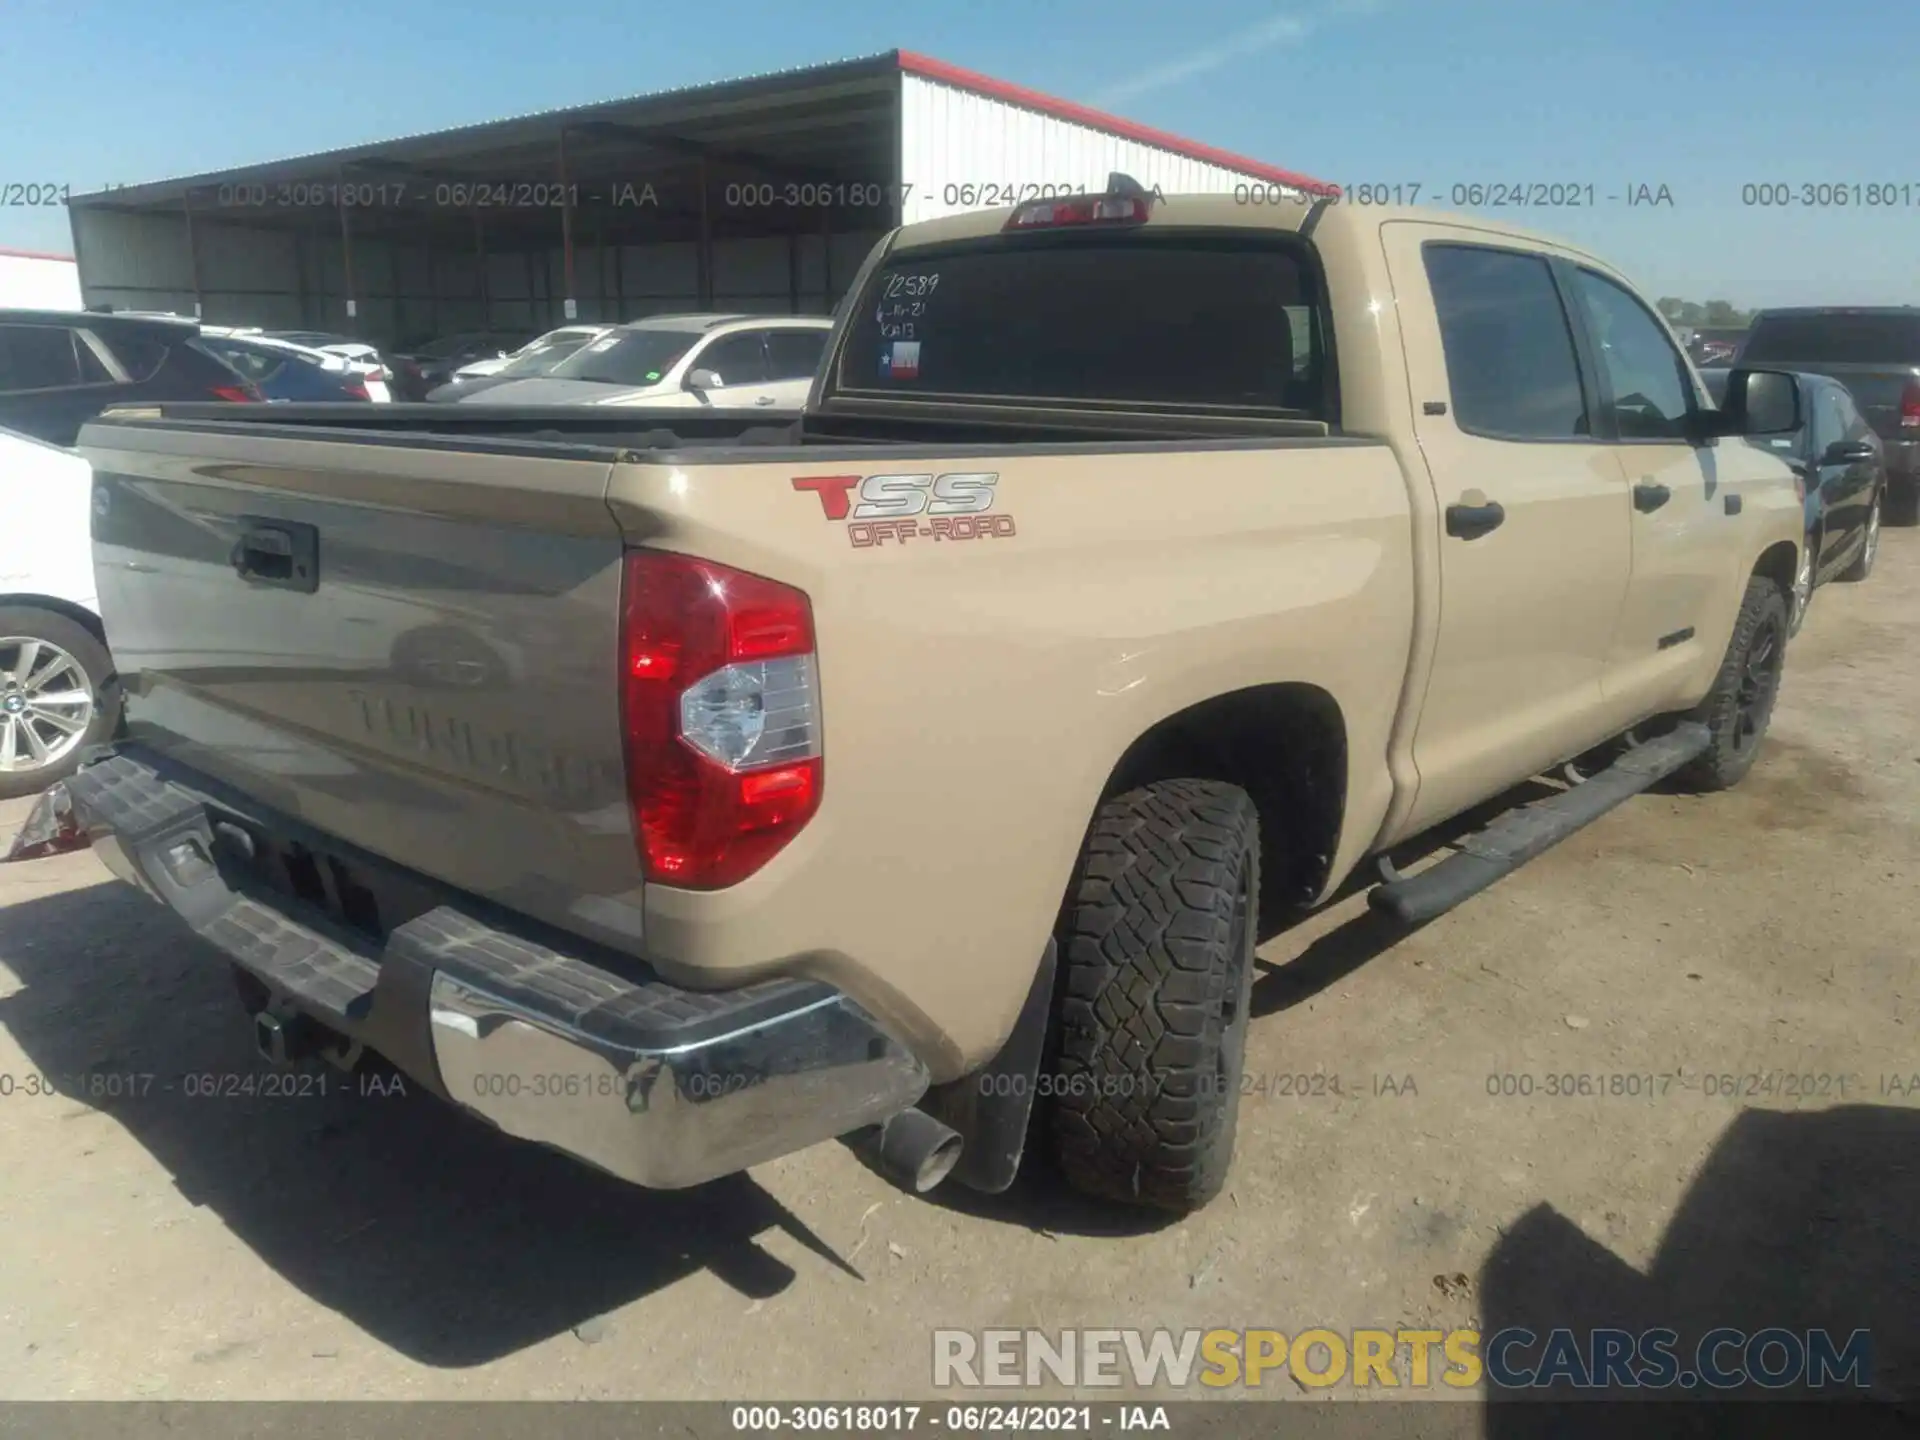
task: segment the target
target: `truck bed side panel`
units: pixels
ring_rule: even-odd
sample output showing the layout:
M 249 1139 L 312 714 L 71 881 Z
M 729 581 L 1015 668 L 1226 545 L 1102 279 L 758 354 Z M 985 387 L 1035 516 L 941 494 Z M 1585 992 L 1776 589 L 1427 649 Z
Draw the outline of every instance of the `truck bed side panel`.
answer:
M 646 903 L 650 955 L 670 976 L 691 984 L 780 962 L 832 979 L 912 1035 L 940 1079 L 986 1058 L 1005 1036 L 1050 932 L 1099 793 L 1129 744 L 1163 718 L 1216 695 L 1275 682 L 1313 683 L 1338 700 L 1349 734 L 1347 826 L 1375 834 L 1390 798 L 1384 751 L 1403 682 L 1413 617 L 1407 483 L 1391 450 L 1375 443 L 1308 441 L 1220 447 L 1114 446 L 1097 453 L 995 450 L 784 458 L 754 464 L 622 465 L 613 479 L 612 506 L 638 537 L 800 586 L 811 595 L 819 638 L 826 776 L 821 813 L 765 870 L 730 891 L 704 895 L 650 886 Z M 942 540 L 925 515 L 880 543 L 795 479 L 899 472 L 991 474 L 1000 533 Z

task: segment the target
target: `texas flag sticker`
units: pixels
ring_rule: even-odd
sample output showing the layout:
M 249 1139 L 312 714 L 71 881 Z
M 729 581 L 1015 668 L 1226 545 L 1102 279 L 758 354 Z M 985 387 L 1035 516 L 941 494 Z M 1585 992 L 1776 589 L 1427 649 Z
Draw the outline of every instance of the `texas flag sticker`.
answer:
M 919 370 L 920 341 L 896 341 L 891 344 L 890 350 L 882 353 L 880 369 L 882 377 L 900 380 L 916 378 Z

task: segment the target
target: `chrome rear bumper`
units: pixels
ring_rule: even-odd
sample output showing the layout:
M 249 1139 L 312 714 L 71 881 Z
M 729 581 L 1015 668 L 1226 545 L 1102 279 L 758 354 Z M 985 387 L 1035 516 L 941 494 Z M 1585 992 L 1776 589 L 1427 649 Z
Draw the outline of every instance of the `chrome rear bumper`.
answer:
M 628 958 L 562 951 L 477 916 L 456 896 L 424 908 L 376 939 L 326 910 L 272 886 L 266 860 L 279 840 L 293 840 L 378 882 L 389 863 L 335 848 L 289 819 L 212 790 L 202 779 L 123 752 L 91 763 L 66 783 L 74 814 L 110 871 L 173 908 L 194 931 L 267 986 L 273 1008 L 299 1014 L 383 1054 L 410 1077 L 508 1134 L 552 1146 L 624 1179 L 651 1188 L 688 1187 L 883 1121 L 916 1103 L 929 1085 L 926 1067 L 849 997 L 817 981 L 778 978 L 719 993 L 675 987 Z M 397 871 L 416 893 L 433 888 L 424 877 Z

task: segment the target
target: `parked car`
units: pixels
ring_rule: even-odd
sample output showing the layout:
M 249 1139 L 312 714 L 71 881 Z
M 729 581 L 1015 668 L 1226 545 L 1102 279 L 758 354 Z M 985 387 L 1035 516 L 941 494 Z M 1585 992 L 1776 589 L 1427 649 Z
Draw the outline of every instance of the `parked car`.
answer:
M 655 316 L 611 329 L 556 365 L 548 374 L 489 389 L 471 399 L 488 404 L 595 404 L 665 408 L 687 407 L 797 409 L 803 405 L 835 322 L 821 317 L 775 317 L 734 314 L 683 314 Z
M 257 402 L 263 399 L 259 389 L 204 347 L 194 320 L 77 311 L 0 310 L 0 425 L 63 446 L 72 446 L 82 424 L 109 405 L 195 400 Z
M 448 383 L 427 393 L 426 400 L 438 402 L 460 400 L 485 391 L 507 381 L 547 375 L 564 360 L 613 328 L 610 324 L 566 328 L 538 338 L 510 356 L 474 362 L 458 371 Z
M 408 392 L 402 398 L 413 400 L 424 399 L 430 391 L 448 382 L 456 370 L 478 360 L 506 357 L 533 338 L 525 333 L 466 332 L 440 338 L 398 354 L 410 367 L 407 377 Z
M 383 403 L 395 398 L 397 392 L 406 390 L 410 381 L 394 375 L 395 364 L 371 344 L 330 332 L 269 330 L 262 332 L 267 336 L 341 357 L 360 374 L 372 400 Z
M 1886 519 L 1899 525 L 1920 522 L 1920 307 L 1808 307 L 1771 309 L 1759 312 L 1733 364 L 1826 374 L 1842 383 L 1884 446 L 1886 470 Z
M 1847 387 L 1830 377 L 1804 372 L 1796 376 L 1806 401 L 1802 425 L 1792 432 L 1752 442 L 1788 460 L 1802 491 L 1807 538 L 1794 586 L 1790 633 L 1798 633 L 1816 588 L 1833 580 L 1858 583 L 1871 575 L 1877 556 L 1886 485 L 1884 445 L 1857 408 Z M 1716 405 L 1723 404 L 1731 369 L 1713 367 L 1699 372 Z
M 1789 374 L 1739 372 L 1716 410 L 1651 303 L 1589 251 L 1477 217 L 1344 205 L 1247 207 L 1224 195 L 1161 198 L 1118 176 L 1108 191 L 895 229 L 868 258 L 800 416 L 771 427 L 750 410 L 476 407 L 460 426 L 427 414 L 385 428 L 378 463 L 333 407 L 174 407 L 90 424 L 82 449 L 113 457 L 101 480 L 102 602 L 129 693 L 131 739 L 66 783 L 71 812 L 111 870 L 159 897 L 240 969 L 259 1047 L 279 1060 L 372 1049 L 450 1103 L 642 1185 L 680 1188 L 844 1135 L 904 1185 L 1010 1186 L 1031 1132 L 1073 1186 L 1114 1203 L 1191 1211 L 1228 1182 L 1261 916 L 1324 901 L 1377 861 L 1372 903 L 1391 924 L 1430 920 L 1661 778 L 1715 792 L 1756 764 L 1778 691 L 1804 514 L 1785 461 L 1730 437 L 1796 430 L 1803 397 Z M 553 635 L 472 682 L 354 663 L 384 623 L 368 598 L 397 596 L 481 641 Z M 1428 869 L 1396 872 L 1393 848 L 1568 762 L 1619 746 L 1580 782 L 1500 816 Z M 712 329 L 655 322 L 579 352 L 671 375 Z M 285 655 L 287 611 L 339 662 Z
M 473 361 L 457 369 L 452 377 L 456 380 L 482 378 L 497 373 L 515 361 L 532 361 L 545 357 L 556 363 L 611 328 L 611 324 L 588 324 L 562 327 L 537 337 L 510 354 Z
M 267 401 L 348 401 L 369 402 L 375 398 L 362 370 L 339 354 L 322 351 L 261 334 L 202 327 L 201 343 L 259 388 Z
M 71 450 L 10 430 L 0 430 L 0 495 L 4 495 L 5 524 L 0 524 L 0 800 L 30 794 L 73 772 L 85 747 L 109 739 L 118 724 L 118 703 L 110 682 L 113 670 L 100 617 L 89 537 L 92 473 L 90 463 Z

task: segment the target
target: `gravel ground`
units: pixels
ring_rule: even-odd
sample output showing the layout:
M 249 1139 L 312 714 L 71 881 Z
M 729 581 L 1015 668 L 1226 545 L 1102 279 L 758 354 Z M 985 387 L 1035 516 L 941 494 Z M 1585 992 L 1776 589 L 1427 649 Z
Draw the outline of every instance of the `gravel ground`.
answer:
M 455 1117 L 424 1095 L 368 1093 L 336 1078 L 326 1096 L 190 1098 L 191 1077 L 260 1072 L 224 965 L 176 922 L 81 854 L 0 869 L 0 1078 L 0 1361 L 0 1396 L 12 1398 L 889 1398 L 931 1394 L 931 1330 L 1003 1326 L 1362 1327 L 1732 1323 L 1872 1328 L 1881 1390 L 1920 1392 L 1920 1073 L 1915 938 L 1920 932 L 1920 531 L 1889 531 L 1871 583 L 1822 589 L 1793 654 L 1767 754 L 1741 789 L 1719 797 L 1642 796 L 1427 929 L 1390 944 L 1356 896 L 1265 945 L 1231 1193 L 1184 1223 L 1156 1224 L 1085 1209 L 1041 1182 L 989 1200 L 961 1192 L 909 1199 L 830 1145 L 684 1195 L 647 1195 Z M 1596 1076 L 1600 1094 L 1552 1094 L 1554 1075 Z M 63 1094 L 28 1095 L 33 1074 L 57 1076 Z M 25 815 L 0 803 L 0 836 Z M 1338 1076 L 1307 1091 L 1282 1077 Z

